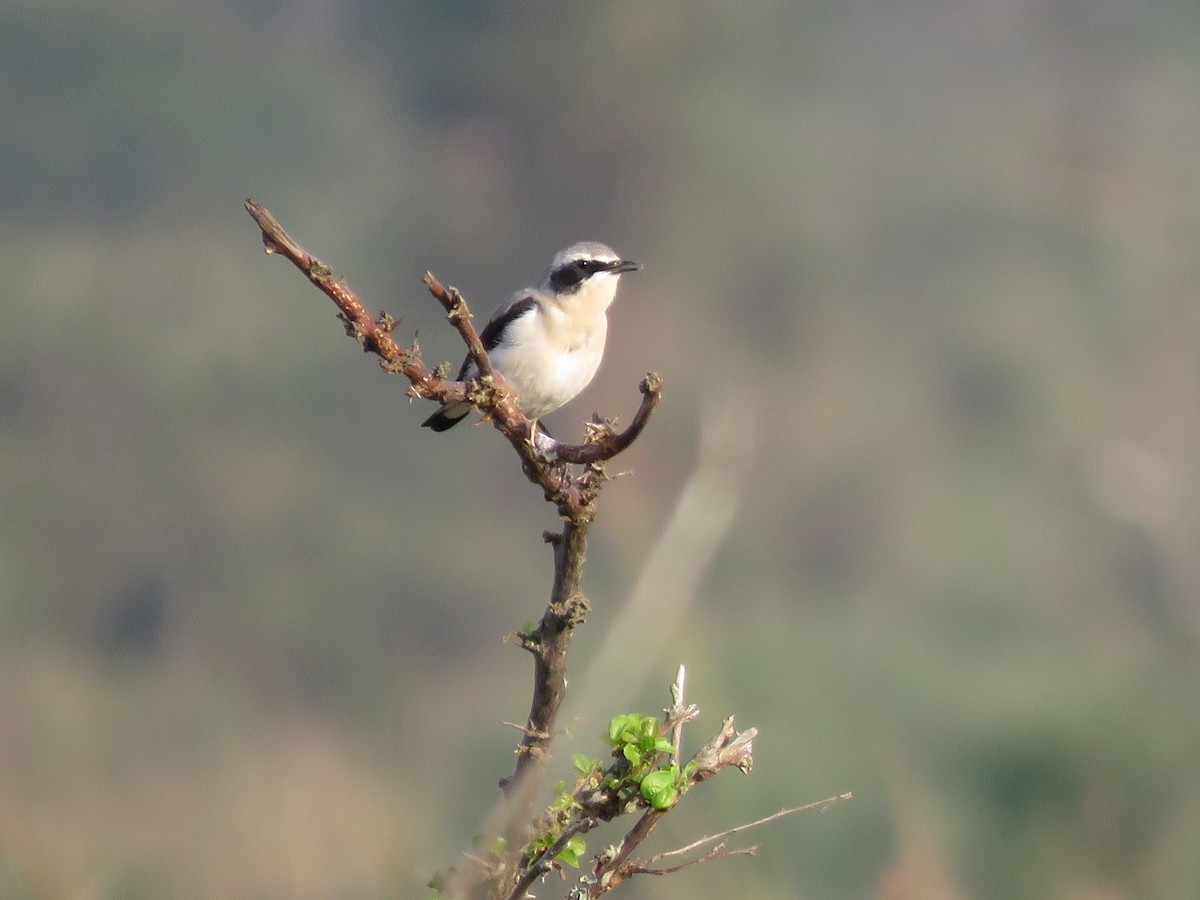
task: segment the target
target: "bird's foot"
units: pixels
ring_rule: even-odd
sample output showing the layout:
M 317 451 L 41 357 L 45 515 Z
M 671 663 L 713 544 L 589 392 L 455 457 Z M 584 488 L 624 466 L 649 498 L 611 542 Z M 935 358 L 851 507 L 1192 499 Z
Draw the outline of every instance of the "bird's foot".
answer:
M 531 432 L 528 442 L 537 455 L 546 462 L 552 463 L 557 461 L 557 451 L 558 443 L 540 424 L 537 420 L 533 420 Z

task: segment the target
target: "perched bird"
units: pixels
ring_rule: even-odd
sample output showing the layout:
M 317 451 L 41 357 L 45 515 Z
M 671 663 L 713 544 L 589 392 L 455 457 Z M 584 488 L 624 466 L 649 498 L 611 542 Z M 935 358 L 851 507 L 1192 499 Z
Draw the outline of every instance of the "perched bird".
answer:
M 642 268 L 638 263 L 622 259 L 606 245 L 594 242 L 578 242 L 557 253 L 539 283 L 520 291 L 495 312 L 479 336 L 494 368 L 502 374 L 515 393 L 522 412 L 534 422 L 573 399 L 589 384 L 601 363 L 607 331 L 607 311 L 614 299 L 621 274 Z M 467 402 L 445 404 L 422 424 L 436 432 L 445 431 L 466 417 L 473 407 Z M 456 378 L 462 382 L 478 374 L 469 353 Z

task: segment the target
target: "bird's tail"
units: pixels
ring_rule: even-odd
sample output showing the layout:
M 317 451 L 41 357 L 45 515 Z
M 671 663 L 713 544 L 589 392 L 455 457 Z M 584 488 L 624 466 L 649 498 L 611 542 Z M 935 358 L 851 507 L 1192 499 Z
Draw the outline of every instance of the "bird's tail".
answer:
M 457 424 L 468 415 L 472 407 L 467 403 L 455 403 L 445 405 L 422 423 L 422 427 L 427 427 L 436 432 L 443 432 Z

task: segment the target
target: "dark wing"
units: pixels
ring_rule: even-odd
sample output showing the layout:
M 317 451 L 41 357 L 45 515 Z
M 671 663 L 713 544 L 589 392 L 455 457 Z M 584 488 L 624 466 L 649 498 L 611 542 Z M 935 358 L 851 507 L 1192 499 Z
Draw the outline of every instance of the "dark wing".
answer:
M 531 313 L 538 306 L 533 296 L 526 295 L 497 311 L 479 335 L 485 350 L 491 353 L 503 340 L 505 331 L 511 323 L 523 316 Z M 442 432 L 452 427 L 468 415 L 472 408 L 469 401 L 441 406 L 439 410 L 422 423 L 423 427 L 428 427 L 437 432 Z M 461 366 L 456 380 L 464 381 L 473 367 L 473 361 L 469 353 Z
M 484 348 L 489 353 L 502 343 L 504 332 L 511 323 L 534 310 L 538 306 L 534 296 L 526 295 L 504 307 L 495 314 L 479 335 Z M 462 365 L 456 380 L 464 380 L 473 362 L 468 354 Z

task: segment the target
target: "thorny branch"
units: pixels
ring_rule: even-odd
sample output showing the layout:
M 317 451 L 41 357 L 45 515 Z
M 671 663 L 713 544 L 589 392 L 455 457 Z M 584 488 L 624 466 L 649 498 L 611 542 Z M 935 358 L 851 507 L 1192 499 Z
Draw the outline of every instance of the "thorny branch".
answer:
M 626 449 L 641 434 L 661 396 L 661 379 L 651 372 L 640 384 L 642 401 L 629 426 L 619 433 L 612 421 L 592 420 L 584 444 L 569 445 L 543 437 L 533 442 L 532 422 L 522 414 L 502 375 L 492 369 L 475 327 L 466 301 L 456 289 L 444 285 L 431 273 L 425 273 L 424 284 L 445 310 L 450 323 L 458 331 L 478 367 L 479 377 L 467 383 L 451 380 L 422 362 L 418 343 L 403 348 L 391 337 L 398 321 L 385 313 L 375 319 L 352 289 L 334 276 L 332 269 L 300 246 L 265 207 L 247 198 L 245 208 L 259 226 L 266 252 L 287 258 L 336 304 L 348 334 L 358 340 L 366 352 L 377 354 L 385 371 L 404 375 L 410 382 L 409 395 L 444 403 L 468 400 L 509 440 L 521 459 L 524 475 L 542 488 L 547 500 L 555 504 L 563 518 L 581 525 L 590 522 L 595 516 L 594 500 L 606 476 L 602 464 Z M 568 473 L 562 463 L 582 464 L 585 468 L 579 476 Z
M 595 500 L 607 477 L 605 462 L 629 447 L 644 429 L 661 396 L 661 380 L 652 372 L 641 381 L 642 401 L 629 427 L 619 432 L 612 421 L 593 418 L 582 445 L 569 445 L 534 435 L 532 423 L 524 416 L 500 374 L 492 368 L 465 300 L 455 288 L 443 285 L 432 273 L 425 273 L 424 282 L 464 341 L 480 375 L 466 384 L 448 379 L 441 368 L 431 369 L 423 362 L 417 342 L 404 348 L 391 336 L 398 322 L 386 313 L 374 318 L 354 291 L 333 275 L 332 269 L 303 248 L 265 207 L 247 198 L 244 207 L 259 226 L 266 252 L 286 257 L 335 303 L 348 334 L 358 340 L 364 351 L 376 354 L 384 371 L 405 375 L 410 384 L 408 395 L 444 403 L 468 400 L 506 437 L 519 456 L 525 476 L 540 487 L 565 521 L 561 533 L 546 535 L 554 550 L 554 580 L 549 602 L 536 629 L 509 637 L 534 656 L 534 685 L 530 710 L 513 773 L 500 783 L 513 802 L 506 833 L 517 838 L 523 816 L 528 823 L 528 806 L 554 736 L 557 717 L 566 693 L 566 665 L 573 629 L 583 622 L 590 607 L 580 588 L 589 525 L 595 517 Z M 581 472 L 571 472 L 569 464 L 581 465 Z
M 511 849 L 500 864 L 470 856 L 479 868 L 456 886 L 473 897 L 519 899 L 556 864 L 555 859 L 573 838 L 620 814 L 641 809 L 642 814 L 617 847 L 597 858 L 592 873 L 571 896 L 598 898 L 635 874 L 665 874 L 712 859 L 754 852 L 755 847 L 727 851 L 723 838 L 800 811 L 820 810 L 850 793 L 780 812 L 637 863 L 630 857 L 673 805 L 657 809 L 584 778 L 571 799 L 575 815 L 535 857 L 522 860 L 520 848 L 547 820 L 533 815 L 533 800 L 555 733 L 558 713 L 565 697 L 567 657 L 574 629 L 584 621 L 590 606 L 580 590 L 588 529 L 595 516 L 597 495 L 607 478 L 605 462 L 625 450 L 641 434 L 661 396 L 661 380 L 652 372 L 640 383 L 641 403 L 629 426 L 620 432 L 613 421 L 593 417 L 582 444 L 569 446 L 534 432 L 500 373 L 493 369 L 462 294 L 427 272 L 423 280 L 466 345 L 480 375 L 467 383 L 447 379 L 444 365 L 431 370 L 422 360 L 417 342 L 405 348 L 391 337 L 398 321 L 385 313 L 373 317 L 356 294 L 323 263 L 294 241 L 267 209 L 247 198 L 245 208 L 260 227 L 266 253 L 285 256 L 334 302 L 347 332 L 368 352 L 378 356 L 383 370 L 407 377 L 409 396 L 443 403 L 468 401 L 504 435 L 519 455 L 525 476 L 540 487 L 565 521 L 561 532 L 544 535 L 554 550 L 554 578 L 549 602 L 537 627 L 506 637 L 534 655 L 533 698 L 512 774 L 499 782 L 509 801 L 502 829 Z M 729 767 L 750 771 L 756 728 L 737 733 L 731 716 L 681 771 L 679 764 L 683 727 L 700 713 L 697 707 L 684 703 L 685 673 L 681 665 L 662 728 L 672 739 L 671 765 L 686 775 L 680 793 Z M 672 866 L 651 868 L 662 859 L 683 855 L 713 841 L 722 841 L 700 856 Z M 619 771 L 623 761 L 617 760 L 608 773 Z

